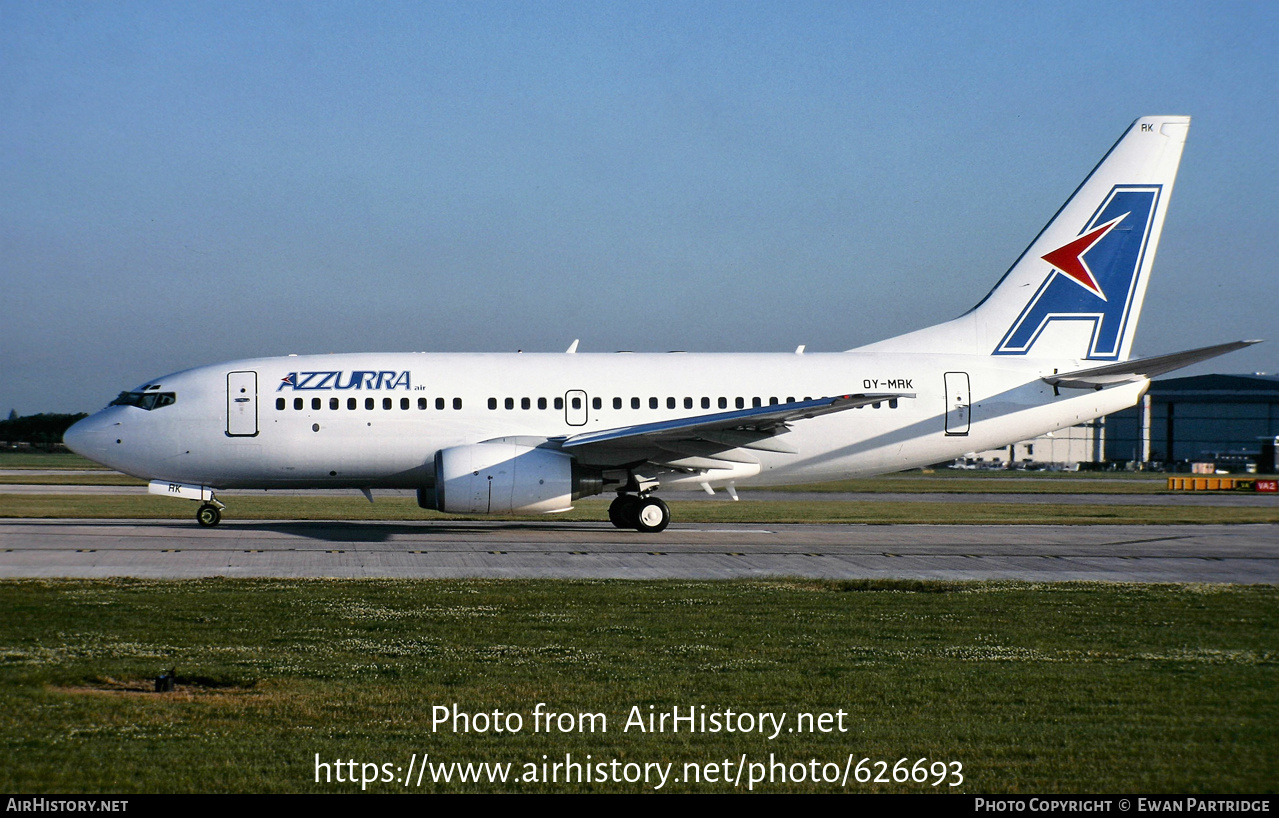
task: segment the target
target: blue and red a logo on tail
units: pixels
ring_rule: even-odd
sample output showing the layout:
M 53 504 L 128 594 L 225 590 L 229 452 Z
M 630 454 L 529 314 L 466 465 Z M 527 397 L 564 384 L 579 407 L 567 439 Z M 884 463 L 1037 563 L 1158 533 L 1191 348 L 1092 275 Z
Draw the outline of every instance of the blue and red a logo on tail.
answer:
M 1026 355 L 1045 328 L 1053 321 L 1083 321 L 1092 323 L 1092 335 L 1086 359 L 1114 360 L 1118 358 L 1162 189 L 1160 185 L 1132 186 L 1116 185 L 1076 239 L 1041 257 L 1052 266 L 1051 271 L 993 352 L 997 355 Z

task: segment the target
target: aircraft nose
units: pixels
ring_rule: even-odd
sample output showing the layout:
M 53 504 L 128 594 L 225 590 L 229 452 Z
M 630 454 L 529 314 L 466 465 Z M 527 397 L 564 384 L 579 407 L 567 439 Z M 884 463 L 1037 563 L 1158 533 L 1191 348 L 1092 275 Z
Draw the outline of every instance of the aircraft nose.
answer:
M 89 418 L 83 418 L 72 425 L 64 433 L 63 442 L 71 451 L 82 456 L 87 456 L 86 451 L 89 433 Z
M 97 414 L 79 420 L 65 431 L 63 439 L 64 444 L 73 452 L 96 462 L 102 462 L 105 448 L 103 438 L 105 433 L 103 419 Z

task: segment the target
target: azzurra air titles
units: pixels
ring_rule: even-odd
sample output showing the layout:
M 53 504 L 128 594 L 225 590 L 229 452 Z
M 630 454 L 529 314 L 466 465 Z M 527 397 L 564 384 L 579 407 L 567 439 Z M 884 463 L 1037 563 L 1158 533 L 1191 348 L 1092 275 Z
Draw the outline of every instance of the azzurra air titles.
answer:
M 276 391 L 292 390 L 298 391 L 347 390 L 390 390 L 399 389 L 412 390 L 410 370 L 353 370 L 349 372 L 342 370 L 330 371 L 309 371 L 291 372 L 282 379 Z

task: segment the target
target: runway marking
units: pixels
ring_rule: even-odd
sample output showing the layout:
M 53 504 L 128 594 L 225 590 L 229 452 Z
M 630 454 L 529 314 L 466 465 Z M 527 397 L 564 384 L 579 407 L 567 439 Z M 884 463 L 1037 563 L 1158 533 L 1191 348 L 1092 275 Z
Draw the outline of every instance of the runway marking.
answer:
M 1106 545 L 1131 545 L 1158 542 L 1192 539 L 1195 535 L 1191 534 L 1177 536 L 1168 536 L 1149 538 L 1125 540 L 1113 541 L 1109 541 Z

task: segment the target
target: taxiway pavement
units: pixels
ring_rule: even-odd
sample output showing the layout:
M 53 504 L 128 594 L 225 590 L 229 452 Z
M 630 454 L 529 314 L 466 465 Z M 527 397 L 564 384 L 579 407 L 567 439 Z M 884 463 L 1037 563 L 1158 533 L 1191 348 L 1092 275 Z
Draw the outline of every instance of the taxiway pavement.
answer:
M 1042 581 L 1186 582 L 1279 584 L 1279 525 L 992 526 L 675 524 L 657 536 L 615 529 L 607 524 L 572 522 L 388 522 L 226 521 L 215 529 L 201 529 L 192 521 L 146 520 L 52 520 L 0 519 L 0 577 L 140 577 L 144 578 L 243 577 L 298 577 L 719 579 L 776 576 L 836 578 L 999 579 Z

